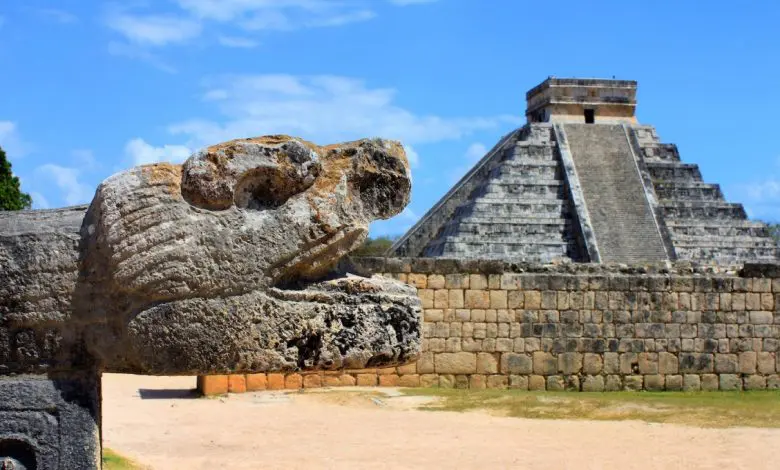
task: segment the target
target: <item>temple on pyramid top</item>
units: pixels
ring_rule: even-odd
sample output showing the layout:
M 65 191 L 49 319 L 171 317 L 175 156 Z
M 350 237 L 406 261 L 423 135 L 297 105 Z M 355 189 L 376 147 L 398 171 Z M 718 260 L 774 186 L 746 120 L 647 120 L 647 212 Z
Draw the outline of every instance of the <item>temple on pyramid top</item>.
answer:
M 526 124 L 506 135 L 389 250 L 393 256 L 468 259 L 494 259 L 546 263 L 563 261 L 626 264 L 685 260 L 705 264 L 738 264 L 754 261 L 777 261 L 779 251 L 764 222 L 748 220 L 743 205 L 726 201 L 718 185 L 704 181 L 697 164 L 682 162 L 676 145 L 662 142 L 653 126 L 639 124 L 635 117 L 637 82 L 625 80 L 561 78 L 550 77 L 527 92 Z
M 551 77 L 526 93 L 527 104 L 526 115 L 529 123 L 546 122 L 591 123 L 623 123 L 636 124 L 635 114 L 637 82 L 624 80 L 588 79 L 568 79 Z

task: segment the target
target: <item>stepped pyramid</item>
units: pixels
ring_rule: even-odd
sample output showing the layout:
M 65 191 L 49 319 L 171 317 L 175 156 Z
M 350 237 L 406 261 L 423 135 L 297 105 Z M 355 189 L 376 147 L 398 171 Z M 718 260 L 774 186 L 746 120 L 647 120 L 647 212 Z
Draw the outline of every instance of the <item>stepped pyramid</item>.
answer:
M 555 261 L 636 263 L 678 260 L 723 264 L 777 260 L 778 250 L 764 223 L 748 220 L 742 204 L 726 202 L 718 185 L 703 182 L 698 165 L 682 162 L 675 144 L 662 143 L 653 127 L 639 124 L 635 118 L 637 82 L 621 80 L 550 78 L 527 92 L 527 124 L 503 137 L 422 219 L 394 244 L 390 251 L 394 256 L 496 259 L 547 263 Z

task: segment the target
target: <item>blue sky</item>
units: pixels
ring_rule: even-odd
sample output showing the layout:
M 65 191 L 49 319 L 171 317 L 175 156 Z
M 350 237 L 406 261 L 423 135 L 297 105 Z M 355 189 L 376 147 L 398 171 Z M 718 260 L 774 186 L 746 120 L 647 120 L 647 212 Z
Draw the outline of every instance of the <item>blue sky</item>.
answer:
M 399 139 L 407 146 L 413 167 L 413 196 L 409 208 L 394 219 L 372 225 L 372 235 L 402 234 L 501 136 L 524 123 L 524 93 L 549 75 L 638 79 L 638 120 L 656 127 L 663 141 L 679 145 L 683 160 L 699 164 L 706 181 L 720 183 L 728 199 L 744 203 L 751 216 L 780 221 L 780 140 L 776 139 L 780 106 L 779 2 L 678 2 L 467 0 L 167 0 L 104 2 L 93 0 L 0 0 L 0 142 L 38 208 L 89 202 L 98 183 L 111 174 L 136 164 L 162 160 L 181 161 L 199 147 L 233 138 L 276 133 L 295 134 L 322 144 L 370 136 Z

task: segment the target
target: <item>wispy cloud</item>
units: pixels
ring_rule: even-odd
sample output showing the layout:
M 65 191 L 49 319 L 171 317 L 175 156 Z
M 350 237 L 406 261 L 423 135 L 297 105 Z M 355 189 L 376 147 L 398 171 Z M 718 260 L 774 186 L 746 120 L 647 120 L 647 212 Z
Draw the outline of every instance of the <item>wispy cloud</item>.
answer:
M 159 162 L 168 162 L 179 163 L 184 161 L 192 152 L 188 147 L 180 145 L 166 145 L 158 147 L 149 144 L 144 140 L 140 138 L 136 138 L 127 142 L 125 146 L 125 154 L 133 165 L 141 165 Z
M 16 123 L 12 121 L 6 121 L 0 120 L 0 145 L 11 159 L 24 157 L 32 151 L 32 145 L 24 141 L 19 134 Z
M 508 115 L 481 117 L 444 117 L 433 115 L 420 115 L 395 103 L 396 90 L 389 88 L 370 88 L 361 80 L 346 77 L 329 75 L 309 76 L 278 75 L 250 75 L 221 77 L 210 81 L 204 95 L 204 100 L 214 104 L 223 118 L 219 120 L 191 119 L 171 125 L 169 129 L 175 135 L 185 136 L 188 147 L 193 148 L 235 138 L 274 133 L 291 133 L 322 143 L 327 143 L 372 136 L 401 140 L 407 146 L 411 145 L 459 139 L 480 130 L 491 129 L 508 124 L 519 124 L 519 118 Z M 413 163 L 418 157 L 413 148 L 409 155 Z
M 259 42 L 252 39 L 242 37 L 226 36 L 218 36 L 218 42 L 222 45 L 227 47 L 236 48 L 253 48 L 258 46 Z
M 40 166 L 36 169 L 36 173 L 42 178 L 51 182 L 62 192 L 64 201 L 69 205 L 74 205 L 89 202 L 94 194 L 93 188 L 81 182 L 81 170 L 75 168 L 62 166 L 55 164 L 45 164 Z
M 38 13 L 46 18 L 61 24 L 69 24 L 76 23 L 79 21 L 78 17 L 71 13 L 64 10 L 52 8 L 44 8 L 38 10 Z
M 177 73 L 177 69 L 166 62 L 157 55 L 141 47 L 135 45 L 111 41 L 108 45 L 107 49 L 110 54 L 116 56 L 139 60 L 167 73 Z
M 780 157 L 775 160 L 775 164 L 766 168 L 762 179 L 757 180 L 747 183 L 740 183 L 729 185 L 729 194 L 734 194 L 734 201 L 743 203 L 747 213 L 752 218 L 775 221 L 780 221 Z
M 202 30 L 202 26 L 198 21 L 171 15 L 135 15 L 123 12 L 114 12 L 107 17 L 106 22 L 108 26 L 124 36 L 131 42 L 145 46 L 159 46 L 183 43 L 195 37 L 199 36 Z

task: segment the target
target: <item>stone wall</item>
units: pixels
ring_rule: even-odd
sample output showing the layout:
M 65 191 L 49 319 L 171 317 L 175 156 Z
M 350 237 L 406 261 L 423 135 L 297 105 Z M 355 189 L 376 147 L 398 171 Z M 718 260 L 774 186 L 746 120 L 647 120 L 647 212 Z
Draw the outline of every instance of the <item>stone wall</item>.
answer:
M 344 385 L 371 385 L 512 388 L 536 390 L 728 390 L 780 388 L 780 267 L 776 265 L 747 265 L 737 268 L 706 268 L 684 263 L 625 267 L 589 264 L 531 265 L 509 264 L 497 261 L 460 261 L 436 259 L 362 258 L 347 266 L 349 271 L 364 274 L 372 272 L 399 279 L 417 288 L 424 307 L 424 352 L 416 363 L 397 368 L 306 374 L 201 377 L 199 388 L 208 393 L 276 388 L 293 388 Z

